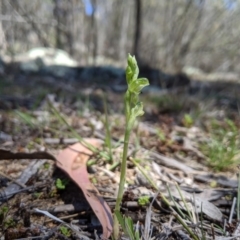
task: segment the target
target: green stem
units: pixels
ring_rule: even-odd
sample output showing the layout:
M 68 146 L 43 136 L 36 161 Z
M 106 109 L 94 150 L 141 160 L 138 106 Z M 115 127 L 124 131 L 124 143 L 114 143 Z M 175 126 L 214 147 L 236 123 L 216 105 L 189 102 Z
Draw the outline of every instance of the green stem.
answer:
M 122 158 L 120 180 L 117 198 L 116 201 L 115 209 L 115 213 L 120 211 L 120 206 L 122 201 L 124 189 L 125 182 L 126 176 L 127 158 L 129 141 L 130 137 L 131 129 L 129 122 L 127 122 L 127 126 L 125 130 L 124 143 L 123 156 Z M 118 239 L 119 231 L 119 225 L 118 220 L 116 214 L 114 214 L 114 221 L 113 234 L 115 239 Z
M 237 219 L 239 222 L 240 216 L 240 211 L 239 213 L 240 209 L 240 172 L 239 170 L 238 177 L 238 185 L 237 200 Z
M 110 157 L 109 162 L 111 163 L 113 162 L 112 147 L 111 139 L 110 126 L 109 122 L 108 113 L 107 98 L 105 94 L 103 98 L 104 100 L 104 104 L 105 120 L 105 124 L 106 134 L 106 138 L 105 142 L 108 148 L 109 154 L 109 159 Z

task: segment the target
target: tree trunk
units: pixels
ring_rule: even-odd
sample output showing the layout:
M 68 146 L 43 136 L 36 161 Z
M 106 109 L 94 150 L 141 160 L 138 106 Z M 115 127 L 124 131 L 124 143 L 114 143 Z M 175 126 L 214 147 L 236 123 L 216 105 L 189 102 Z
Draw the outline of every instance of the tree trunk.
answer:
M 140 62 L 139 46 L 141 35 L 141 27 L 142 9 L 141 0 L 135 0 L 135 8 L 136 6 L 135 15 L 135 31 L 134 40 L 133 53 L 140 64 Z
M 54 6 L 53 14 L 55 18 L 57 23 L 55 29 L 55 48 L 62 49 L 63 45 L 62 38 L 61 40 L 62 36 L 62 33 L 60 25 L 61 25 L 61 15 L 60 13 L 61 9 L 59 5 L 59 0 L 53 0 Z

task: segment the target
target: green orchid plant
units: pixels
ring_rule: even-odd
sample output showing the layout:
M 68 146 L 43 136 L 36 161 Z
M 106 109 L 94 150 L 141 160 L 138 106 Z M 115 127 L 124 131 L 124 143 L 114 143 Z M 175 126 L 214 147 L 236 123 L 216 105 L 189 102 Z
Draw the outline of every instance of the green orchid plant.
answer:
M 128 87 L 124 99 L 125 107 L 126 125 L 124 138 L 124 142 L 123 155 L 121 165 L 120 181 L 114 215 L 114 226 L 113 231 L 114 239 L 118 239 L 119 231 L 119 224 L 118 217 L 120 210 L 120 206 L 122 201 L 124 189 L 126 178 L 126 173 L 127 159 L 129 140 L 132 128 L 133 128 L 136 118 L 144 114 L 143 107 L 143 103 L 139 101 L 139 95 L 144 87 L 149 85 L 148 79 L 144 78 L 138 78 L 139 70 L 136 59 L 135 57 L 128 54 L 128 65 L 126 69 L 126 78 Z

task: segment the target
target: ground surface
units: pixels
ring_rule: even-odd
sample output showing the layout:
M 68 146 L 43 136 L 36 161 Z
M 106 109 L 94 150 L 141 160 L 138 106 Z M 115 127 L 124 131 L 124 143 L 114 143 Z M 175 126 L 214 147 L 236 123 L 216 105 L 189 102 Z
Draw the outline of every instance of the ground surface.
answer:
M 59 152 L 78 141 L 76 133 L 83 138 L 92 138 L 100 140 L 99 152 L 95 152 L 88 161 L 89 178 L 113 211 L 119 179 L 119 164 L 121 160 L 124 133 L 123 94 L 95 85 L 90 87 L 67 83 L 50 77 L 9 75 L 1 77 L 0 86 L 0 166 L 1 186 L 0 227 L 1 239 L 49 239 L 97 239 L 96 233 L 101 233 L 101 224 L 95 216 L 79 187 L 56 164 L 56 160 L 49 160 L 49 156 L 38 153 L 45 152 L 57 157 Z M 136 125 L 132 134 L 129 150 L 126 191 L 122 207 L 122 212 L 140 226 L 140 231 L 144 233 L 148 223 L 152 230 L 151 238 L 143 237 L 143 239 L 193 239 L 176 219 L 176 213 L 181 216 L 184 222 L 198 239 L 211 239 L 220 237 L 237 235 L 237 211 L 235 206 L 232 211 L 233 199 L 237 197 L 237 178 L 239 159 L 239 124 L 238 99 L 235 94 L 239 85 L 232 86 L 221 84 L 199 86 L 195 84 L 192 89 L 172 89 L 165 91 L 151 91 L 142 95 L 145 108 L 145 114 Z M 42 213 L 37 212 L 36 209 L 44 210 L 72 225 L 76 231 Z M 157 195 L 153 205 L 143 204 L 143 196 L 148 196 L 150 203 L 158 191 L 155 189 L 159 189 L 161 195 Z M 172 208 L 167 207 L 161 197 L 165 195 L 171 204 Z M 107 99 L 108 115 L 107 123 L 104 107 L 104 99 Z M 71 128 L 63 122 L 59 114 L 64 118 Z M 111 140 L 111 152 L 107 140 Z M 110 136 L 106 130 L 106 124 L 109 128 Z M 180 193 L 177 189 L 176 184 L 180 186 Z M 186 199 L 188 207 L 182 202 Z M 34 153 L 27 156 L 23 153 Z M 151 216 L 147 218 L 150 210 Z M 82 234 L 77 235 L 76 230 Z

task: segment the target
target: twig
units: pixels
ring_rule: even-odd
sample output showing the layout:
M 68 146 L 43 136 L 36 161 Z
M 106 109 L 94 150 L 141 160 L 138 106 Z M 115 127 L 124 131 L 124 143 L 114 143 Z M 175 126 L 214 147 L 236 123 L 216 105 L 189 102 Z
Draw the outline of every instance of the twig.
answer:
M 8 179 L 12 182 L 22 187 L 22 188 L 26 188 L 26 185 L 21 183 L 14 179 L 9 176 L 8 176 L 2 172 L 0 170 L 0 175 L 1 175 L 6 178 Z

